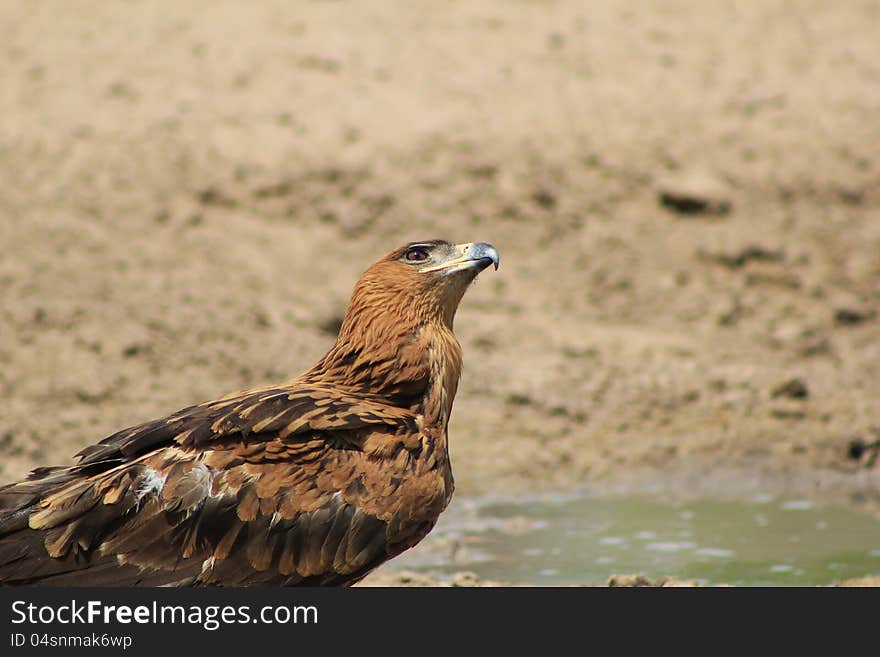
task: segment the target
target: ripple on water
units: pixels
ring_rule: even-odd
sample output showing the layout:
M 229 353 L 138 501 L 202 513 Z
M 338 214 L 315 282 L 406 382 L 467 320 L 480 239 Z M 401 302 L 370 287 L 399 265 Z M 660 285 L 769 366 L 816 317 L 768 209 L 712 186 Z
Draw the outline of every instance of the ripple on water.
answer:
M 644 546 L 646 550 L 661 552 L 678 552 L 684 550 L 690 550 L 696 547 L 696 544 L 689 542 L 650 542 Z
M 815 508 L 815 504 L 808 500 L 790 500 L 782 502 L 781 507 L 784 510 L 794 510 L 801 511 L 812 510 Z
M 702 556 L 718 558 L 729 558 L 734 557 L 736 553 L 732 550 L 720 548 L 706 547 L 702 547 L 695 550 L 695 554 Z

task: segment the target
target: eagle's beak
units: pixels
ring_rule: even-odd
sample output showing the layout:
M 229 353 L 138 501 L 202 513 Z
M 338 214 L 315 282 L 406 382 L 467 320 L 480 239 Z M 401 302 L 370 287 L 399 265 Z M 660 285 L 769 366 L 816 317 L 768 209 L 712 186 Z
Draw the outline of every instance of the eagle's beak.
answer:
M 498 251 L 493 245 L 483 242 L 469 243 L 454 245 L 451 257 L 443 262 L 435 264 L 420 270 L 422 272 L 442 271 L 447 274 L 466 269 L 474 269 L 478 272 L 493 264 L 497 271 L 500 261 Z

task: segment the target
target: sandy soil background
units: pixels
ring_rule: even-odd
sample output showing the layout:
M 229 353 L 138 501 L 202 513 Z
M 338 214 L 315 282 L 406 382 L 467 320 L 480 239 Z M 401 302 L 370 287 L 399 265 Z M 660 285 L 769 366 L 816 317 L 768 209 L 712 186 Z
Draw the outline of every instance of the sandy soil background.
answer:
M 456 329 L 464 348 L 465 368 L 451 428 L 458 495 L 588 486 L 603 490 L 676 490 L 688 495 L 739 493 L 758 485 L 815 492 L 880 506 L 880 151 L 880 3 L 620 1 L 201 3 L 5 1 L 0 14 L 0 481 L 14 480 L 38 464 L 65 462 L 77 449 L 121 428 L 239 388 L 281 380 L 310 366 L 330 344 L 354 281 L 371 261 L 406 240 L 439 237 L 496 244 L 502 269 L 482 275 L 460 308 Z

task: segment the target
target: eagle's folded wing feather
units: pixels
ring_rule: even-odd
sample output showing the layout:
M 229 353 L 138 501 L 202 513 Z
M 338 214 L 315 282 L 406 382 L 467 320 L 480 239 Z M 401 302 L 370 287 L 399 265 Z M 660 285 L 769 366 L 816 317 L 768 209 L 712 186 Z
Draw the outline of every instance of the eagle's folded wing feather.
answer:
M 371 509 L 366 493 L 377 486 L 397 486 L 395 482 L 375 479 L 366 445 L 406 451 L 406 446 L 418 444 L 420 419 L 408 410 L 321 387 L 279 387 L 247 392 L 183 410 L 168 417 L 124 430 L 81 452 L 79 463 L 71 468 L 38 470 L 29 480 L 0 489 L 0 535 L 7 535 L 0 547 L 0 570 L 3 582 L 57 585 L 88 582 L 92 584 L 282 584 L 348 581 L 388 557 L 389 523 L 400 523 L 394 509 Z M 53 559 L 32 559 L 33 551 L 47 552 Z M 16 532 L 21 540 L 8 540 Z

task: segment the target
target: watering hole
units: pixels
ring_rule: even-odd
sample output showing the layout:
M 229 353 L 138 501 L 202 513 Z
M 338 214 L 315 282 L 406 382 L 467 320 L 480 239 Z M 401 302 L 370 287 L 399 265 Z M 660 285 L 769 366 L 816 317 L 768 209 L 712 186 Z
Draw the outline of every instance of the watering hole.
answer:
M 443 577 L 466 569 L 485 579 L 534 585 L 603 584 L 614 573 L 639 573 L 654 577 L 667 575 L 708 584 L 727 583 L 742 586 L 823 585 L 849 578 L 880 573 L 880 521 L 869 514 L 841 506 L 825 506 L 803 499 L 759 495 L 745 501 L 716 501 L 668 502 L 638 498 L 597 498 L 584 495 L 556 495 L 517 500 L 463 500 L 449 509 L 423 544 L 395 560 L 395 568 L 427 572 Z

